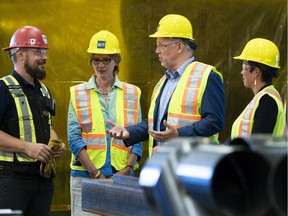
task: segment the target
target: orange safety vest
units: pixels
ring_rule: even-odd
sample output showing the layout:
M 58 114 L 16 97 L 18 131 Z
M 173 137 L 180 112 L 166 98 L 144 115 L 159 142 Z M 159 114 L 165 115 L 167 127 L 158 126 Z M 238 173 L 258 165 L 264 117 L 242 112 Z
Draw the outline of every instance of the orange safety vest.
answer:
M 106 129 L 97 92 L 93 89 L 87 89 L 87 84 L 86 82 L 70 88 L 71 99 L 72 105 L 76 113 L 80 125 L 82 129 L 82 140 L 86 143 L 88 156 L 97 169 L 101 168 L 104 164 L 106 160 L 106 151 L 107 147 L 106 138 Z M 122 82 L 123 89 L 117 88 L 116 107 L 117 124 L 123 125 L 125 127 L 130 125 L 134 125 L 138 123 L 138 112 L 140 109 L 140 97 L 141 93 L 140 89 L 136 86 Z M 126 147 L 122 140 L 112 138 L 111 143 L 111 163 L 113 167 L 118 170 L 122 170 L 126 167 L 128 158 L 129 158 L 132 147 Z M 74 170 L 87 170 L 82 166 L 73 165 L 73 161 L 75 160 L 75 156 L 72 154 L 70 167 Z M 139 166 L 136 163 L 135 169 Z
M 172 96 L 169 104 L 168 111 L 167 122 L 177 128 L 186 126 L 191 125 L 196 122 L 201 120 L 201 115 L 199 111 L 201 107 L 202 98 L 206 87 L 209 75 L 212 70 L 218 74 L 219 74 L 222 79 L 222 74 L 217 71 L 215 67 L 203 63 L 197 62 L 193 62 L 188 65 L 180 79 L 176 87 Z M 153 91 L 150 107 L 148 115 L 148 119 L 149 129 L 153 129 L 154 119 L 153 119 L 156 100 L 158 96 L 166 78 L 165 74 L 156 85 Z M 149 135 L 149 156 L 153 155 L 152 154 L 153 144 L 153 137 Z M 218 134 L 214 134 L 214 135 L 210 137 L 213 141 L 219 143 L 218 138 Z
M 278 92 L 274 87 L 275 86 L 270 85 L 265 88 L 256 94 L 252 100 L 243 111 L 235 121 L 232 126 L 231 135 L 231 139 L 241 136 L 248 136 L 248 138 L 251 134 L 254 122 L 254 116 L 259 105 L 260 99 L 266 94 L 267 94 L 272 97 L 275 101 L 277 105 L 278 109 L 278 113 L 276 122 L 272 135 L 275 136 L 285 136 L 286 130 L 285 131 L 286 126 L 285 113 L 281 97 Z

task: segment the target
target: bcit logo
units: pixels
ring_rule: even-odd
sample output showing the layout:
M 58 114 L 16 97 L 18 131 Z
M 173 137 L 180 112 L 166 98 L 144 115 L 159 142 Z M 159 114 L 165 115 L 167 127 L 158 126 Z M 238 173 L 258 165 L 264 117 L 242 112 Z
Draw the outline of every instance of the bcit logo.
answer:
M 104 49 L 105 49 L 106 43 L 106 41 L 98 41 L 97 46 L 97 48 Z

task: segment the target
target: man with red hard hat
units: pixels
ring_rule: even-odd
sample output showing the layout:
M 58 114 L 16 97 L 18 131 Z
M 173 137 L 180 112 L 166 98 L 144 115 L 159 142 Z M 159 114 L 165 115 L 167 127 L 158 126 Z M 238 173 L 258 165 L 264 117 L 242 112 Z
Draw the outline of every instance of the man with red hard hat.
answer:
M 0 183 L 0 209 L 9 209 L 22 211 L 23 215 L 36 216 L 42 216 L 49 215 L 54 188 L 53 179 L 53 175 L 41 175 L 40 168 L 41 164 L 48 164 L 52 160 L 63 157 L 65 152 L 65 144 L 61 143 L 55 150 L 47 145 L 52 138 L 57 139 L 57 136 L 51 125 L 51 115 L 55 115 L 55 104 L 47 87 L 39 81 L 44 79 L 46 75 L 45 65 L 47 58 L 47 53 L 48 45 L 46 35 L 39 29 L 32 26 L 24 26 L 15 31 L 11 39 L 9 47 L 3 48 L 4 51 L 8 51 L 13 64 L 14 68 L 11 74 L 0 79 Z

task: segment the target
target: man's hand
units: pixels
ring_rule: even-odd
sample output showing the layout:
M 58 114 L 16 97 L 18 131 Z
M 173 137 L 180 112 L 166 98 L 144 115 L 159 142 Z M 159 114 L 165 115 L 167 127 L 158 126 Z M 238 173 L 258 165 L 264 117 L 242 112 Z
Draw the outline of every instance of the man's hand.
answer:
M 25 148 L 26 148 L 25 152 L 26 152 L 28 156 L 38 160 L 44 163 L 48 163 L 51 160 L 53 153 L 52 149 L 48 146 L 44 144 L 40 143 L 35 143 L 37 144 L 32 143 L 28 143 Z
M 179 135 L 177 129 L 171 125 L 165 120 L 163 122 L 164 126 L 165 124 L 166 130 L 164 131 L 159 131 L 149 130 L 148 133 L 157 141 L 162 142 L 166 141 L 166 140 L 174 137 L 178 137 Z
M 53 154 L 55 159 L 62 158 L 64 157 L 66 150 L 66 146 L 62 141 L 60 145 L 57 149 L 56 148 Z
M 109 130 L 106 130 L 106 133 L 110 135 L 110 137 L 112 137 L 118 139 L 129 139 L 130 136 L 128 131 L 122 126 L 115 123 L 110 120 L 107 120 L 107 123 L 111 126 L 113 127 Z

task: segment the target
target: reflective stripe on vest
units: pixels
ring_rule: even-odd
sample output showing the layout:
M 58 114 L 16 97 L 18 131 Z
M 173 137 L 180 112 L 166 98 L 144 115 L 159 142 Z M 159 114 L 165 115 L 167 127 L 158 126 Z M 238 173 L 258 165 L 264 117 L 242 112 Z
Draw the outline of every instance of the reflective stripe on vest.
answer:
M 82 129 L 82 138 L 87 146 L 87 152 L 90 159 L 96 167 L 98 169 L 104 165 L 106 158 L 106 150 L 107 146 L 106 139 L 106 129 L 104 119 L 102 114 L 100 105 L 97 93 L 94 89 L 87 89 L 87 82 L 76 86 L 71 87 L 71 98 L 72 104 L 75 109 L 77 117 Z M 117 119 L 116 123 L 124 126 L 133 125 L 138 122 L 138 114 L 140 95 L 141 93 L 139 88 L 130 84 L 122 83 L 123 89 L 117 88 L 116 107 L 116 113 Z M 118 170 L 124 169 L 131 151 L 131 147 L 127 148 L 122 140 L 112 139 L 111 142 L 111 164 Z M 71 164 L 70 163 L 71 169 L 78 170 L 87 170 L 82 166 L 74 166 L 73 163 L 75 157 L 72 153 Z
M 231 139 L 235 138 L 239 136 L 251 136 L 251 134 L 254 122 L 254 116 L 260 101 L 261 97 L 266 94 L 270 95 L 275 101 L 277 105 L 278 109 L 278 113 L 277 118 L 273 132 L 274 137 L 275 136 L 282 136 L 286 126 L 285 113 L 283 108 L 282 101 L 281 97 L 277 91 L 273 86 L 268 86 L 261 91 L 256 94 L 252 100 L 246 107 L 240 115 L 235 121 L 233 124 L 231 134 Z
M 136 86 L 130 85 L 131 84 L 122 83 L 123 91 L 123 96 L 124 100 L 123 104 L 123 108 L 124 116 L 123 114 L 121 110 L 122 109 L 116 109 L 117 114 L 116 112 L 117 119 L 121 118 L 120 122 L 123 122 L 124 127 L 131 125 L 134 125 L 138 123 L 138 117 L 139 101 L 138 101 L 140 97 L 139 93 L 140 93 Z M 111 145 L 115 147 L 123 150 L 129 152 L 131 151 L 131 147 L 126 147 L 123 141 L 118 139 L 112 139 L 111 144 Z
M 201 106 L 202 97 L 205 90 L 209 74 L 212 70 L 218 74 L 219 74 L 222 79 L 222 75 L 217 71 L 215 67 L 198 62 L 192 62 L 185 70 L 178 83 L 171 98 L 171 99 L 169 104 L 167 122 L 177 128 L 189 125 L 201 120 L 201 116 L 199 112 L 199 109 Z M 163 76 L 157 84 L 153 92 L 151 103 L 148 115 L 148 121 L 149 129 L 153 129 L 153 119 L 156 100 L 167 76 Z M 153 145 L 153 140 L 152 136 L 149 136 L 149 154 L 151 157 Z M 210 137 L 213 141 L 218 142 L 218 134 L 216 134 Z
M 1 78 L 7 86 L 13 98 L 15 103 L 18 116 L 19 127 L 19 131 L 20 139 L 28 142 L 37 143 L 36 138 L 35 130 L 35 126 L 33 120 L 33 116 L 27 98 L 18 82 L 12 75 L 9 75 L 2 78 Z M 16 153 L 16 156 L 18 160 L 19 161 L 24 162 L 22 161 L 33 162 L 37 160 L 31 158 L 27 155 L 23 153 Z M 14 153 L 0 152 L 0 160 L 9 161 L 13 161 L 14 159 L 13 160 Z M 50 99 L 50 95 L 46 86 L 41 83 L 41 87 L 40 89 L 44 97 L 49 97 Z M 49 118 L 50 120 L 50 116 L 49 114 Z
M 92 118 L 92 114 L 91 99 L 90 90 L 85 88 L 85 90 L 83 85 L 77 85 L 79 86 L 75 86 L 75 93 L 76 109 L 79 122 L 83 131 L 87 133 L 88 132 L 92 130 Z

